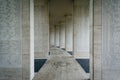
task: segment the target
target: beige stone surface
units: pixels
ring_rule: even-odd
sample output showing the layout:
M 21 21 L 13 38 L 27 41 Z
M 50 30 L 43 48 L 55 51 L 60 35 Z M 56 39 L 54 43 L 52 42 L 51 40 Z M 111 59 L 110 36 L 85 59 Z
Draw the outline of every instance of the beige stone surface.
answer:
M 63 23 L 60 23 L 60 48 L 65 48 L 65 43 L 66 43 L 65 39 L 66 41 L 65 36 L 66 38 L 65 34 L 65 30 L 66 30 L 65 26 L 65 22 L 61 22 Z
M 74 52 L 77 54 L 74 54 L 74 57 L 77 58 L 90 59 L 90 55 L 89 54 L 91 53 L 85 52 Z
M 32 80 L 32 79 L 34 75 L 34 22 L 33 15 L 34 17 L 33 12 L 34 14 L 33 10 L 34 11 L 33 9 L 34 5 L 33 7 L 34 3 L 33 0 L 29 1 L 31 0 L 23 0 L 22 3 L 22 51 L 21 49 L 22 57 L 22 80 Z
M 94 13 L 94 18 L 93 16 L 94 20 L 94 26 L 101 26 L 102 24 L 102 19 L 101 21 L 102 17 L 101 12 L 102 14 L 101 10 L 102 12 L 102 0 L 95 0 L 93 1 L 94 5 L 94 9 L 93 7 Z
M 105 80 L 109 79 L 110 80 L 119 80 L 120 78 L 120 76 L 118 76 L 120 73 L 120 67 L 119 69 L 120 65 L 120 14 L 119 16 L 120 10 L 120 0 L 110 0 L 112 1 L 106 0 L 102 0 L 102 79 Z
M 61 26 L 57 25 L 55 27 L 55 46 L 59 47 L 60 45 L 60 27 Z
M 94 44 L 93 42 L 94 46 L 93 44 L 94 48 L 93 54 L 94 52 L 93 57 L 94 62 L 93 60 L 94 66 L 93 64 L 94 70 L 94 74 L 93 72 L 94 76 L 94 80 L 102 80 L 102 68 L 101 70 L 102 67 L 101 62 L 102 58 L 101 53 L 102 55 L 102 19 L 101 21 L 102 17 L 101 19 L 102 15 L 101 16 L 102 9 L 102 5 L 101 7 L 102 3 L 101 1 L 103 0 L 94 0 L 94 6 L 93 11 L 94 9 L 93 13 L 94 13 L 93 17 L 95 18 L 93 18 L 94 24 L 94 32 L 93 30 L 94 36 L 94 40 L 93 38 L 94 42 Z
M 30 79 L 30 64 L 31 64 L 30 59 L 31 47 L 30 47 L 30 0 L 22 0 L 22 1 L 19 0 L 0 0 L 0 80 L 29 80 Z M 91 52 L 91 56 L 94 58 L 92 60 L 93 62 L 91 69 L 93 69 L 94 73 L 92 73 L 94 80 L 119 80 L 120 78 L 120 18 L 119 12 L 120 13 L 120 0 L 94 0 L 94 8 L 93 8 L 93 56 Z M 83 69 L 78 65 L 78 63 L 75 61 L 73 56 L 71 56 L 66 52 L 56 48 L 51 48 L 51 56 L 50 57 L 47 57 L 49 59 L 40 71 L 38 72 L 35 77 L 34 80 L 83 80 L 88 78 L 88 74 L 87 74 L 83 71 Z M 45 58 L 49 51 L 49 14 L 48 14 L 48 3 L 47 3 L 47 0 L 35 0 L 35 58 Z M 88 15 L 89 15 L 88 8 L 89 8 L 88 3 L 89 0 L 74 0 L 74 52 L 76 57 L 86 57 L 86 53 L 88 54 L 88 52 L 84 49 L 89 46 L 85 44 L 82 44 L 86 42 L 88 44 L 87 41 L 89 40 L 85 38 L 84 36 L 89 36 L 85 34 L 88 34 L 89 32 L 87 32 L 85 31 L 87 29 L 89 31 L 89 28 L 84 26 L 89 26 L 87 25 L 89 19 L 88 19 Z M 52 17 L 52 24 L 55 24 L 55 25 L 60 22 L 59 21 L 64 21 L 64 12 L 62 12 L 62 10 L 65 11 L 65 13 L 69 14 L 70 13 L 71 9 L 69 8 L 68 7 L 70 7 L 72 2 L 72 1 L 64 0 L 63 1 L 65 1 L 64 3 L 64 6 L 60 7 L 62 3 L 63 4 L 61 1 L 62 1 L 62 0 L 57 0 L 55 1 L 53 0 L 53 1 L 55 5 L 52 6 L 51 13 L 53 13 L 54 17 Z M 57 46 L 60 46 L 60 44 L 63 46 L 62 43 L 59 44 L 59 39 L 58 40 Z M 57 2 L 59 4 L 58 7 L 55 7 Z M 54 13 L 54 7 L 56 8 L 56 10 L 55 9 L 56 13 Z M 58 12 L 56 10 L 59 8 L 60 8 Z M 69 5 L 67 7 L 65 7 L 66 5 Z M 84 38 L 83 40 L 79 38 Z M 52 1 L 50 5 L 52 5 Z M 81 43 L 78 45 L 78 43 Z M 59 2 L 61 3 L 60 5 Z M 21 4 L 21 2 L 23 3 Z M 57 17 L 55 17 L 57 15 Z M 71 23 L 70 25 L 72 25 Z M 80 75 L 78 75 L 79 73 Z M 56 19 L 59 18 L 59 19 Z M 56 22 L 56 23 L 53 23 Z M 59 34 L 59 31 L 58 31 Z M 83 49 L 83 50 L 80 50 Z M 84 54 L 84 55 L 81 55 Z M 92 30 L 90 29 L 92 31 Z
M 102 48 L 102 43 L 101 45 L 102 41 L 101 43 L 102 39 L 102 35 L 101 37 L 102 30 L 101 26 L 94 26 L 94 79 L 97 80 L 101 80 L 101 69 L 102 65 L 101 67 L 101 62 L 102 56 L 101 58 Z
M 50 37 L 50 47 L 55 46 L 55 26 L 51 25 L 50 24 L 50 29 L 49 33 Z
M 20 39 L 22 39 L 21 35 L 22 35 L 21 17 L 22 19 L 21 12 L 22 8 L 21 7 L 21 0 L 0 0 L 0 80 L 18 80 L 16 79 L 21 80 L 22 78 L 22 56 L 21 52 L 22 40 Z M 17 73 L 18 72 L 20 73 Z
M 66 27 L 65 32 L 65 41 L 66 41 L 65 45 L 66 51 L 73 51 L 73 25 L 74 27 L 73 18 L 73 6 L 71 4 L 71 13 L 70 11 L 71 14 L 66 15 L 65 20 L 65 29 Z
M 75 62 L 75 58 L 74 58 L 66 52 L 57 48 L 51 48 L 50 53 L 51 51 L 51 53 L 50 57 L 40 70 L 38 73 L 37 72 L 33 80 L 84 80 L 89 78 L 89 74 L 86 74 L 82 68 L 77 62 L 76 60 Z
M 35 59 L 36 57 L 36 53 L 39 53 L 41 56 L 39 57 L 44 57 L 48 55 L 49 49 L 49 14 L 48 10 L 49 12 L 48 8 L 48 4 L 47 0 L 34 0 L 35 5 L 33 6 L 35 7 L 34 12 L 35 10 L 34 15 L 35 24 L 34 29 L 35 29 L 34 36 L 35 34 L 34 39 L 34 44 L 35 42 L 34 46 L 35 54 Z M 42 56 L 43 54 L 45 56 Z
M 22 80 L 22 69 L 20 68 L 0 68 L 0 80 Z
M 120 74 L 120 70 L 119 68 L 120 66 L 119 61 L 120 63 L 119 56 L 120 49 L 119 42 L 120 44 L 119 39 L 120 39 L 119 36 L 120 32 L 119 30 L 120 28 L 118 26 L 120 25 L 119 20 L 120 22 L 119 17 L 120 17 L 119 14 L 120 10 L 119 7 L 120 1 L 118 0 L 110 0 L 112 1 L 106 0 L 94 0 L 94 80 L 119 80 L 120 78 L 118 75 Z
M 90 42 L 89 44 L 90 40 L 90 33 L 89 26 L 90 28 L 89 19 L 89 0 L 83 0 L 85 1 L 81 0 L 75 0 L 74 3 L 74 7 L 73 11 L 74 9 L 73 13 L 74 17 L 73 15 L 74 24 L 74 28 L 73 31 L 74 29 L 73 33 L 74 31 L 73 35 L 74 33 L 73 38 L 74 39 L 73 42 L 74 46 L 73 44 L 74 48 L 74 54 L 80 53 L 84 52 L 85 54 L 86 52 L 89 53 L 90 46 L 89 48 L 89 46 Z M 81 53 L 80 55 L 82 55 Z M 88 53 L 87 55 L 89 55 Z

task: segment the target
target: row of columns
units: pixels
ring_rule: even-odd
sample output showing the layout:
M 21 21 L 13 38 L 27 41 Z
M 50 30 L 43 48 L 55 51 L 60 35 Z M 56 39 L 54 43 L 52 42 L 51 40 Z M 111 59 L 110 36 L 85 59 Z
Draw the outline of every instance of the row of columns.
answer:
M 1 5 L 0 6 L 0 80 L 32 80 L 33 77 L 34 77 L 34 64 L 33 60 L 35 59 L 33 57 L 34 56 L 33 46 L 34 47 L 34 41 L 33 40 L 34 39 L 34 36 L 37 36 L 35 39 L 39 40 L 38 43 L 37 42 L 35 42 L 35 46 L 38 46 L 39 47 L 39 49 L 36 49 L 37 47 L 35 47 L 35 52 L 40 52 L 39 49 L 41 49 L 40 45 L 39 44 L 44 45 L 43 43 L 47 44 L 47 48 L 49 41 L 42 41 L 36 38 L 41 36 L 41 34 L 47 34 L 48 35 L 46 32 L 42 31 L 47 28 L 48 29 L 49 29 L 48 26 L 44 28 L 36 29 L 34 27 L 33 22 L 33 9 L 31 10 L 31 6 L 33 8 L 33 0 L 0 0 Z M 94 24 L 91 24 L 91 31 L 93 35 L 93 39 L 92 42 L 94 43 L 92 45 L 93 51 L 91 53 L 93 53 L 93 54 L 91 54 L 92 57 L 91 64 L 92 65 L 90 69 L 94 72 L 90 74 L 93 76 L 91 78 L 92 80 L 118 80 L 120 78 L 119 74 L 120 74 L 120 69 L 119 68 L 120 67 L 120 27 L 119 26 L 120 19 L 119 19 L 120 16 L 119 13 L 120 13 L 120 0 L 91 0 L 92 6 L 94 5 L 94 7 L 92 7 L 94 10 L 93 11 L 91 10 L 94 15 L 93 16 L 94 19 L 93 19 Z M 87 2 L 83 2 L 83 1 L 89 1 L 89 0 L 74 0 L 74 16 L 73 16 L 73 23 L 75 24 L 73 25 L 73 33 L 72 34 L 75 36 L 73 37 L 73 47 L 74 54 L 76 54 L 75 52 L 78 52 L 79 53 L 82 48 L 81 48 L 80 44 L 82 44 L 81 41 L 84 42 L 85 39 L 83 41 L 82 40 L 78 39 L 81 35 L 82 33 L 78 33 L 81 32 L 81 30 L 86 30 L 88 28 L 84 29 L 83 25 L 85 25 L 85 23 L 88 23 L 86 19 L 87 19 L 88 14 L 87 13 L 86 10 L 88 10 L 88 9 L 86 9 L 88 6 L 85 7 L 84 4 L 86 4 Z M 66 43 L 66 36 L 65 36 L 66 29 L 64 33 L 64 39 L 61 41 L 62 38 L 60 37 L 60 44 L 63 44 L 63 45 L 60 45 L 61 48 L 66 48 L 65 43 Z M 51 38 L 53 41 L 50 41 L 51 42 L 52 42 L 51 45 L 55 45 L 55 31 L 56 31 L 54 27 L 52 38 Z M 37 34 L 37 30 L 41 31 L 40 36 L 36 35 Z M 43 18 L 43 16 L 39 17 L 40 18 L 38 21 L 46 19 Z M 46 37 L 46 39 L 48 39 L 48 36 L 47 37 L 46 36 L 42 37 L 43 38 Z M 64 31 L 64 29 L 60 29 L 60 31 Z M 40 27 L 43 26 L 43 24 L 39 25 Z M 66 23 L 61 24 L 65 26 Z M 40 10 L 44 10 L 43 7 Z M 35 29 L 35 35 L 34 35 L 34 29 Z M 45 4 L 41 2 L 41 4 Z M 35 23 L 35 27 L 37 28 Z M 82 23 L 79 22 L 83 21 Z M 48 48 L 47 49 L 46 51 L 48 51 Z M 43 1 L 43 0 L 40 0 L 40 1 Z M 83 18 L 83 17 L 86 17 L 86 18 Z M 86 34 L 84 35 L 86 37 Z M 45 52 L 45 54 L 48 54 Z M 35 2 L 36 0 L 34 0 Z M 83 5 L 82 7 L 81 5 Z M 85 8 L 85 10 L 83 8 Z M 82 15 L 81 17 L 80 15 Z M 37 54 L 35 53 L 35 55 Z M 46 23 L 47 26 L 47 23 Z M 82 29 L 81 26 L 82 26 Z M 59 27 L 62 28 L 62 27 Z M 67 28 L 64 28 L 67 29 Z M 38 53 L 41 54 L 41 53 Z M 87 34 L 88 35 L 88 33 Z
M 55 39 L 54 42 L 52 41 L 52 46 L 56 46 L 57 47 L 62 48 L 71 53 L 72 51 L 72 53 L 75 57 L 88 58 L 89 58 L 89 41 L 90 43 L 89 35 L 90 37 L 89 30 L 89 1 L 87 0 L 82 1 L 80 0 L 75 0 L 73 4 L 73 9 L 71 9 L 71 14 L 65 15 L 64 17 L 64 21 L 60 22 L 58 25 L 52 26 L 52 29 L 54 29 L 54 37 L 51 37 Z M 53 31 L 51 32 L 50 30 L 50 35 L 53 35 Z M 50 43 L 51 41 L 52 39 L 50 39 Z

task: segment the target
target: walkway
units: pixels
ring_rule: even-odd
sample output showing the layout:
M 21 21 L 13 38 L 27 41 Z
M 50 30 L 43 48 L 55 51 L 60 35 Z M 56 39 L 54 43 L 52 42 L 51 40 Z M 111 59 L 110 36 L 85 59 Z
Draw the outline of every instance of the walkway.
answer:
M 34 80 L 87 80 L 88 78 L 88 73 L 87 75 L 84 71 L 74 58 L 65 51 L 62 50 L 57 48 L 51 48 L 50 52 L 51 54 L 50 53 L 50 58 L 49 58 L 41 69 L 35 76 Z

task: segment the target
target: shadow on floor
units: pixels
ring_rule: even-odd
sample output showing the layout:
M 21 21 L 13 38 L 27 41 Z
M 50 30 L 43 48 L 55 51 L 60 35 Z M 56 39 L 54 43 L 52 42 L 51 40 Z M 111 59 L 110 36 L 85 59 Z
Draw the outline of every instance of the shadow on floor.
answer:
M 47 60 L 48 59 L 34 59 L 34 72 L 39 72 L 39 70 L 40 70 Z
M 74 53 L 71 51 L 66 51 L 71 55 Z
M 86 73 L 87 73 L 91 72 L 89 70 L 89 59 L 76 59 L 76 60 L 82 67 Z

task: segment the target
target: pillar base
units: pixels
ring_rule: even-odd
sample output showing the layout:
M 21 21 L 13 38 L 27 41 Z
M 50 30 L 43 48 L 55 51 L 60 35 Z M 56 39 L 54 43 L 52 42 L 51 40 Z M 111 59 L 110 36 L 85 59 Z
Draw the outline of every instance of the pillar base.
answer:
M 60 46 L 55 46 L 58 48 L 60 48 Z
M 47 53 L 50 55 L 50 52 Z
M 65 48 L 61 48 L 63 50 L 67 50 Z

